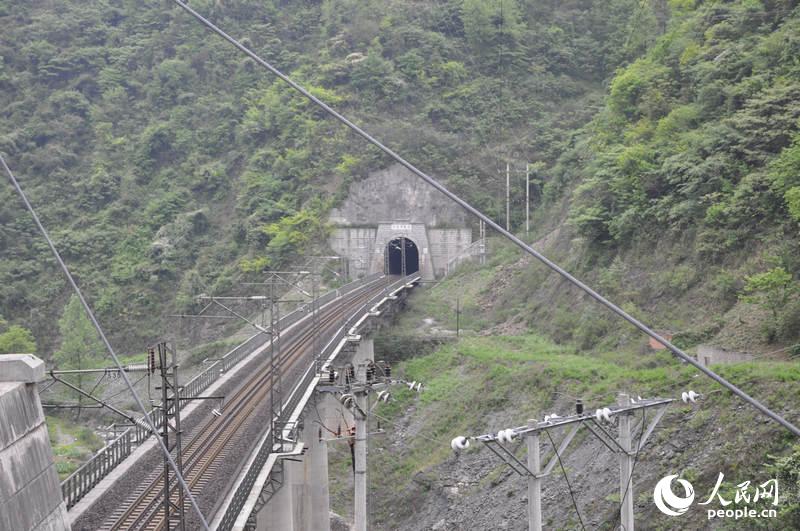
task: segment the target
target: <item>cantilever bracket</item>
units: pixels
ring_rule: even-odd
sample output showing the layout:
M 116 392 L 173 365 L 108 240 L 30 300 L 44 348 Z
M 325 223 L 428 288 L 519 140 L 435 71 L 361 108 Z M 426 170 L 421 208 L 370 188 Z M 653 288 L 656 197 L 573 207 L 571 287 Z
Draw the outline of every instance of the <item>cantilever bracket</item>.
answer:
M 501 444 L 495 440 L 490 440 L 488 441 L 482 441 L 487 448 L 488 448 L 503 461 L 516 473 L 521 476 L 531 476 L 538 477 L 531 471 L 511 452 Z M 498 449 L 494 449 L 495 445 Z
M 71 389 L 95 402 L 101 406 L 106 408 L 121 416 L 132 423 L 136 423 L 136 419 L 133 417 L 123 412 L 105 401 L 99 399 L 67 381 L 60 378 L 51 370 L 50 375 L 54 381 L 62 383 Z M 150 431 L 149 427 L 146 428 Z
M 554 453 L 544 470 L 542 475 L 547 475 L 551 472 L 558 460 L 559 456 L 563 454 L 563 453 L 572 441 L 583 423 L 576 423 L 563 439 L 557 451 L 554 449 Z
M 658 410 L 656 414 L 650 422 L 645 432 L 641 437 L 639 441 L 636 446 L 638 451 L 640 451 L 646 443 L 648 439 L 652 433 L 654 429 L 661 419 L 665 413 L 667 409 L 668 405 L 664 405 Z

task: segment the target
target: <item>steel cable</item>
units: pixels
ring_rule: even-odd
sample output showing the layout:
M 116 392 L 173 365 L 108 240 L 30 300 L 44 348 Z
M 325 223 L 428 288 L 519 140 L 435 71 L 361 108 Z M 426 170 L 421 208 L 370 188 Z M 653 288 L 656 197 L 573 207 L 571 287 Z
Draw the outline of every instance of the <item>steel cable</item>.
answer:
M 249 57 L 283 81 L 310 101 L 423 180 L 505 237 L 549 268 L 583 291 L 611 311 L 666 347 L 678 358 L 694 366 L 709 377 L 728 389 L 768 417 L 782 425 L 796 435 L 800 436 L 799 428 L 711 370 L 704 367 L 682 350 L 664 338 L 640 321 L 578 279 L 558 265 L 452 192 L 436 180 L 419 169 L 328 105 L 211 22 L 181 0 L 171 0 L 187 12 L 209 29 L 227 41 Z
M 549 439 L 554 451 L 558 461 L 561 470 L 568 488 L 574 507 L 582 528 L 585 531 L 585 525 L 582 519 L 574 494 L 573 490 L 570 483 L 566 472 L 561 459 L 560 453 L 552 438 L 548 430 L 544 430 Z
M 72 275 L 38 216 L 11 170 L 0 153 L 0 161 L 13 186 L 25 205 L 39 230 L 47 242 L 55 258 L 72 288 L 78 297 L 86 313 L 114 362 L 144 417 L 148 426 L 153 434 L 158 434 L 158 430 L 137 393 L 114 350 Z M 209 530 L 209 526 L 176 463 L 161 438 L 155 437 L 165 458 L 173 470 L 178 481 L 185 492 L 204 529 Z

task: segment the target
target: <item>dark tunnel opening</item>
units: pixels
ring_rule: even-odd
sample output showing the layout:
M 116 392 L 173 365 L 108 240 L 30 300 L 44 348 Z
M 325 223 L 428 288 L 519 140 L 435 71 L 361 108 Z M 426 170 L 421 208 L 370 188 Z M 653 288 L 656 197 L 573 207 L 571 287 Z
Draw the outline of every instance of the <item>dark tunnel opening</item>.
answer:
M 411 240 L 404 237 L 391 240 L 387 245 L 386 252 L 386 268 L 388 274 L 393 275 L 411 274 L 419 271 L 419 252 L 415 243 Z

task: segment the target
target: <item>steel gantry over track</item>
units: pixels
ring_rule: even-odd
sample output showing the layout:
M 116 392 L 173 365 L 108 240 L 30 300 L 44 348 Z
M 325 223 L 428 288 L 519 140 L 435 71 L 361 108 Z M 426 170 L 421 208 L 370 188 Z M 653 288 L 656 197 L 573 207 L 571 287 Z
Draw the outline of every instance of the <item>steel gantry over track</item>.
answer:
M 328 115 L 418 177 L 456 204 L 515 245 L 524 252 L 532 256 L 542 264 L 596 301 L 617 316 L 667 348 L 675 358 L 693 366 L 702 373 L 753 407 L 761 414 L 780 424 L 796 436 L 800 436 L 800 428 L 784 417 L 763 404 L 736 385 L 700 363 L 669 340 L 579 279 L 524 241 L 496 222 L 492 218 L 469 203 L 450 190 L 436 179 L 421 170 L 355 123 L 313 94 L 307 89 L 267 61 L 191 7 L 183 0 L 172 0 L 172 2 L 188 13 L 209 30 L 223 39 L 312 103 Z
M 272 497 L 281 486 L 283 477 L 283 460 L 295 460 L 304 453 L 304 446 L 298 435 L 303 413 L 318 384 L 327 379 L 333 363 L 347 345 L 361 339 L 359 332 L 367 323 L 368 319 L 381 315 L 383 305 L 397 299 L 402 292 L 411 288 L 421 279 L 419 274 L 406 277 L 381 277 L 379 289 L 350 309 L 333 332 L 323 336 L 322 347 L 316 360 L 310 359 L 302 372 L 295 372 L 294 383 L 285 401 L 276 428 L 282 431 L 276 434 L 264 433 L 240 473 L 233 487 L 217 511 L 211 526 L 219 531 L 252 529 L 253 517 Z M 328 481 L 326 477 L 314 479 L 318 481 Z
M 309 388 L 318 374 L 321 359 L 327 359 L 336 348 L 343 336 L 381 301 L 394 296 L 390 293 L 410 287 L 418 278 L 387 278 L 380 275 L 373 275 L 341 287 L 303 305 L 280 319 L 282 343 L 278 361 L 283 375 L 284 398 L 277 416 L 270 415 L 271 334 L 269 329 L 255 334 L 178 389 L 184 401 L 206 391 L 213 392 L 226 384 L 235 388 L 226 392 L 225 407 L 204 418 L 198 418 L 191 406 L 185 412 L 182 461 L 184 476 L 194 494 L 201 499 L 205 497 L 204 488 L 212 482 L 219 482 L 220 467 L 230 448 L 244 437 L 249 440 L 275 436 L 277 442 L 265 445 L 257 461 L 246 462 L 248 481 L 260 473 L 270 454 L 292 453 L 299 408 L 306 403 Z M 82 500 L 93 488 L 112 489 L 123 473 L 114 474 L 115 467 L 129 458 L 135 462 L 146 453 L 150 432 L 137 423 L 104 448 L 91 460 L 63 482 L 62 489 L 71 509 L 70 516 L 74 526 L 84 514 L 97 510 L 91 505 L 102 498 L 95 496 Z M 165 506 L 163 472 L 159 470 L 151 473 L 139 489 L 106 520 L 105 529 L 151 528 L 156 529 L 174 529 L 163 521 L 161 508 Z M 238 497 L 228 497 L 234 502 L 217 509 L 228 517 L 218 529 L 229 529 L 238 515 L 235 505 L 244 506 L 244 483 L 238 482 L 237 487 Z M 180 505 L 180 494 L 170 474 L 171 507 Z M 193 515 L 186 512 L 190 525 Z M 224 470 L 230 475 L 229 462 Z M 262 421 L 272 416 L 272 423 Z M 158 416 L 158 407 L 151 415 Z M 205 514 L 209 520 L 215 515 Z

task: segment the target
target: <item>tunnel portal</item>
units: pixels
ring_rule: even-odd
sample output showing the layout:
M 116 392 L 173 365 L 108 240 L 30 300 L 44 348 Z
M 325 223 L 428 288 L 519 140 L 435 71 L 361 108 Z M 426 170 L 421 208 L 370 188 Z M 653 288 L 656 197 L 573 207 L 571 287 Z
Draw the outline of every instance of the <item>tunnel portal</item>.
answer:
M 397 275 L 417 273 L 420 269 L 419 252 L 417 245 L 411 239 L 404 237 L 392 239 L 387 245 L 386 250 L 386 272 L 391 275 Z

